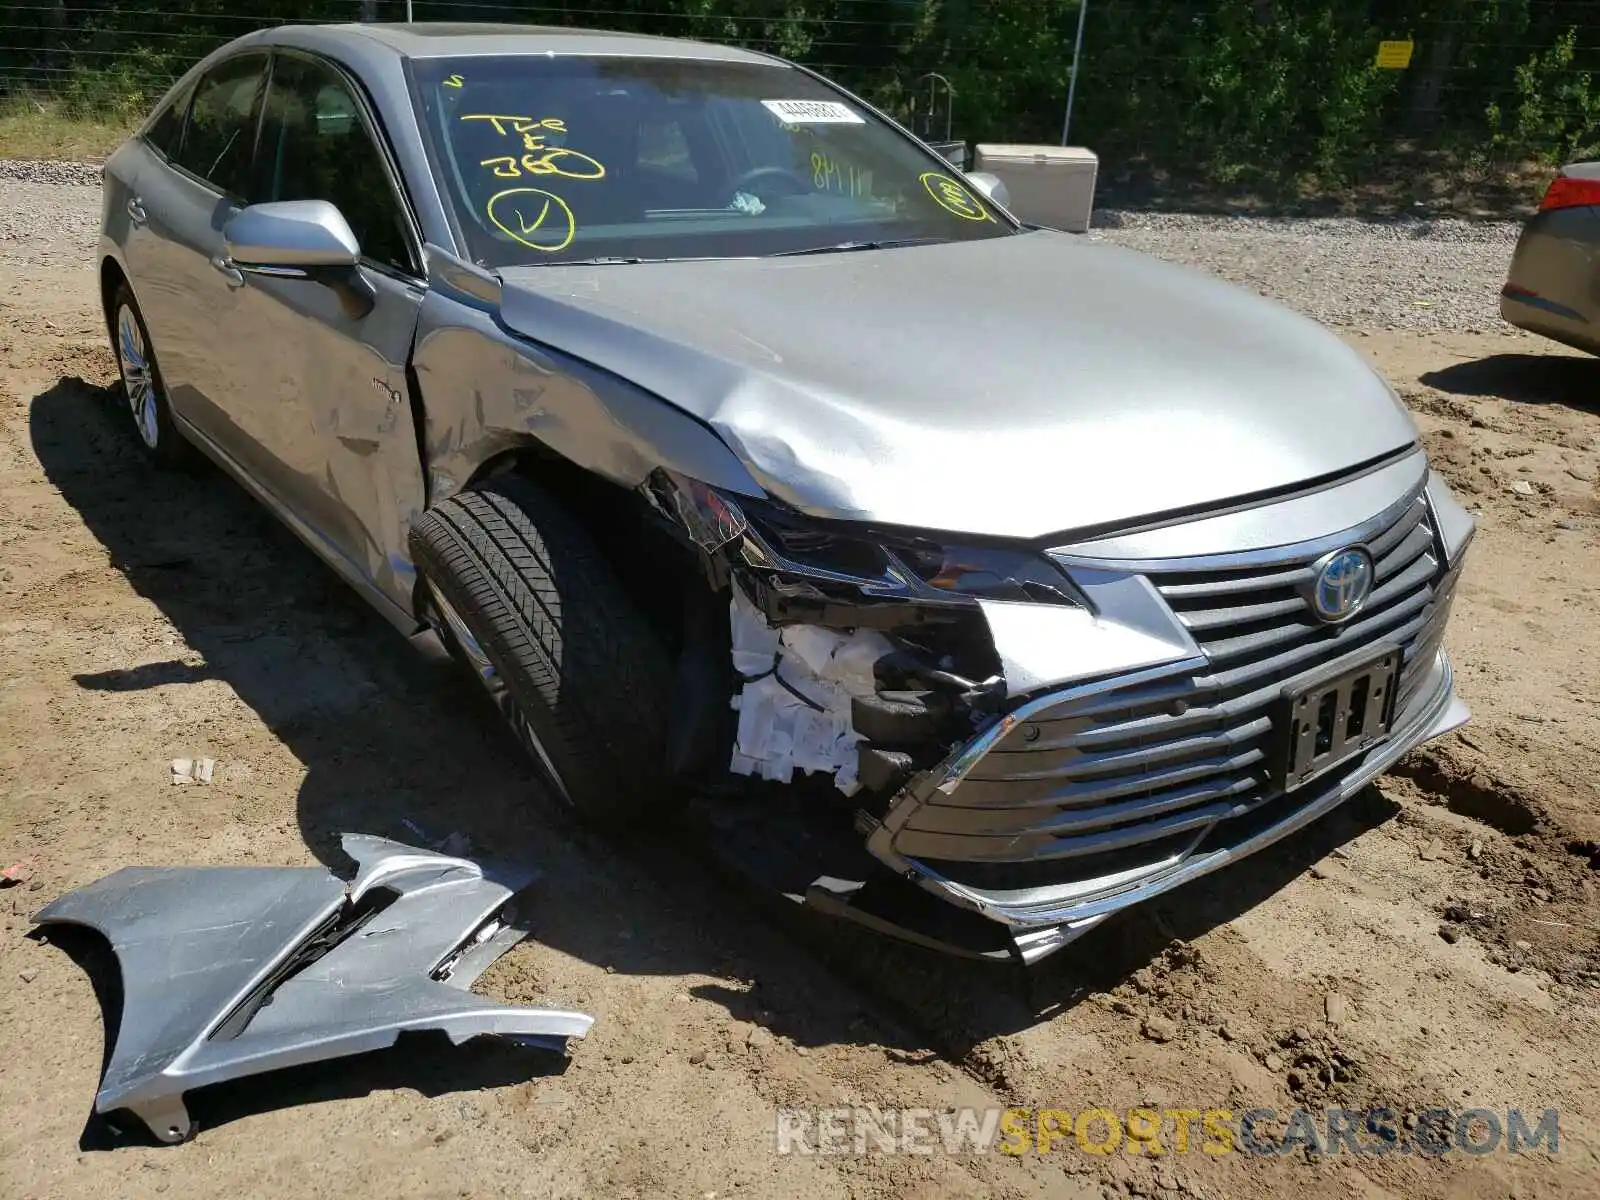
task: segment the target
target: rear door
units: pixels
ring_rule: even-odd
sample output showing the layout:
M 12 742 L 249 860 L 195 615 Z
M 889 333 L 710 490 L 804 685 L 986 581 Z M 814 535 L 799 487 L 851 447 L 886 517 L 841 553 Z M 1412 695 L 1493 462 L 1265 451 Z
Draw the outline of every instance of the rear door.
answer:
M 265 105 L 251 201 L 327 200 L 339 208 L 362 247 L 359 275 L 371 290 L 370 306 L 352 304 L 351 294 L 318 281 L 248 274 L 229 312 L 227 351 L 239 377 L 237 421 L 248 427 L 264 466 L 262 480 L 334 554 L 408 612 L 412 606 L 413 577 L 405 544 L 409 522 L 424 507 L 424 477 L 406 375 L 425 285 L 419 235 L 377 119 L 355 80 L 329 60 L 281 50 L 275 55 Z
M 125 246 L 125 259 L 174 411 L 233 454 L 242 443 L 228 416 L 227 392 L 233 381 L 226 365 L 220 334 L 237 302 L 237 277 L 222 268 L 222 227 L 243 202 L 248 188 L 267 59 L 265 52 L 249 52 L 220 61 L 198 80 L 181 133 L 169 124 L 163 126 L 163 155 L 148 155 L 136 174 L 128 207 L 133 226 Z

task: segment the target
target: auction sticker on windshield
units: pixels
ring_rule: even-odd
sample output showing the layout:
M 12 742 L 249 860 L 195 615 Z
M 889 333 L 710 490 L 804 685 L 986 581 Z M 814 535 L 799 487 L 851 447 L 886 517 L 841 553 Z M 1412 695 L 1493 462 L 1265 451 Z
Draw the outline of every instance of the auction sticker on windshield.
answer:
M 814 124 L 864 124 L 864 118 L 842 102 L 809 100 L 762 100 L 761 104 L 783 122 L 791 125 Z

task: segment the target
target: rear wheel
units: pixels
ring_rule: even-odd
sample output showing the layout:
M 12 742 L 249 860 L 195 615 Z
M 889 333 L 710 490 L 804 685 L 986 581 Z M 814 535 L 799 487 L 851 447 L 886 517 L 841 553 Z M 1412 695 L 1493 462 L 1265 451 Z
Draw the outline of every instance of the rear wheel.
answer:
M 129 409 L 140 444 L 151 459 L 165 467 L 180 467 L 190 460 L 193 450 L 175 427 L 158 365 L 142 315 L 126 282 L 117 286 L 111 309 L 111 333 L 121 375 L 124 399 Z
M 438 504 L 417 522 L 410 539 L 413 556 L 425 579 L 441 634 L 487 689 L 521 742 L 555 788 L 582 816 L 615 828 L 672 815 L 683 803 L 684 784 L 666 773 L 666 710 L 673 676 L 667 653 L 582 529 L 543 491 L 522 477 L 507 475 Z

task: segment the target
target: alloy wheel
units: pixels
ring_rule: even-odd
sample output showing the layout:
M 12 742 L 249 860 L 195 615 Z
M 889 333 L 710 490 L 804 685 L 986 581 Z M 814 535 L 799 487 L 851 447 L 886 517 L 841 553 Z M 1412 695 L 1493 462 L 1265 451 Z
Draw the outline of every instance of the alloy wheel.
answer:
M 160 436 L 155 376 L 141 327 L 131 307 L 125 304 L 120 307 L 117 316 L 117 352 L 127 401 L 141 439 L 152 450 L 157 448 Z

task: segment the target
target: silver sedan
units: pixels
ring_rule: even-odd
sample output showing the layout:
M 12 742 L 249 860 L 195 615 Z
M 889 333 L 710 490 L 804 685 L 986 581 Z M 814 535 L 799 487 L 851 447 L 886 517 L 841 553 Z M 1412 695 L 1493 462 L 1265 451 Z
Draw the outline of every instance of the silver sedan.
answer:
M 1263 848 L 1353 796 L 1408 749 L 1465 721 L 1441 641 L 1474 523 L 1428 466 L 1412 422 L 1390 389 L 1332 334 L 1258 297 L 1143 256 L 1015 222 L 995 179 L 962 173 L 867 103 L 797 65 L 740 49 L 602 33 L 462 25 L 282 27 L 240 38 L 193 67 L 107 165 L 101 267 L 105 307 L 138 437 L 156 461 L 175 465 L 197 448 L 235 476 L 419 647 L 451 653 L 478 677 L 554 792 L 606 829 L 637 833 L 701 796 L 736 854 L 764 840 L 782 890 L 838 916 L 970 954 L 1035 961 L 1117 911 Z

